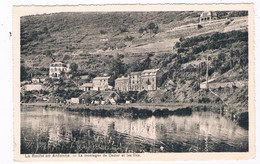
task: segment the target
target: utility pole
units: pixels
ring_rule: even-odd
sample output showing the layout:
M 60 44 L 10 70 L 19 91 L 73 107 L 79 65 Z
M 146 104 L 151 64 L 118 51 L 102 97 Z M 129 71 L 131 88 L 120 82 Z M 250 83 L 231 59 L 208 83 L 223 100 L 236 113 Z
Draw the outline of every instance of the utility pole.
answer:
M 201 63 L 199 63 L 199 87 L 200 85 L 200 75 Z
M 207 53 L 206 60 L 206 87 L 208 90 L 208 55 Z
M 201 81 L 200 83 L 201 76 L 200 78 L 201 74 L 200 72 L 201 72 L 200 68 L 201 70 L 201 63 L 199 63 L 199 84 L 198 85 L 199 89 L 200 89 L 200 85 Z M 200 90 L 199 91 L 199 98 L 200 96 Z

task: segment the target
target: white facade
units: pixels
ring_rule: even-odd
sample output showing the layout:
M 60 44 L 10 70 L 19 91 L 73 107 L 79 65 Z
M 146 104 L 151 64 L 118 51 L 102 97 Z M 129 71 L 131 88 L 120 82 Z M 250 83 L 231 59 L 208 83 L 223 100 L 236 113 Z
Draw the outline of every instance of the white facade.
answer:
M 75 104 L 79 104 L 79 98 L 71 98 L 70 102 Z
M 44 87 L 42 85 L 38 84 L 28 84 L 24 86 L 24 90 L 27 91 L 39 91 L 44 89 Z
M 61 78 L 61 74 L 64 73 L 70 72 L 69 71 L 69 67 L 65 64 L 61 62 L 55 62 L 50 64 L 49 72 L 49 76 L 50 78 L 54 78 L 58 79 Z
M 97 77 L 93 79 L 93 90 L 99 91 L 102 90 L 107 90 L 112 89 L 112 86 L 109 85 L 111 81 L 110 78 L 111 77 Z

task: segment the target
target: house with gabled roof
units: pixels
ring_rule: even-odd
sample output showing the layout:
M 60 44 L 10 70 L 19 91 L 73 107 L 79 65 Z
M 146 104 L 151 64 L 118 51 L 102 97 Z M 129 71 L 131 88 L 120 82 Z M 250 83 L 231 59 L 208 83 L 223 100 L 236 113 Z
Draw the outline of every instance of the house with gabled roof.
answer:
M 61 62 L 53 62 L 55 63 L 51 63 L 49 69 L 49 77 L 55 79 L 60 79 L 62 77 L 63 73 L 66 73 L 70 71 L 69 66 L 68 66 L 65 64 Z
M 201 13 L 200 18 L 200 23 L 205 22 L 207 22 L 213 20 L 217 20 L 218 18 L 217 13 L 215 12 L 209 11 L 205 11 Z
M 92 83 L 93 85 L 93 90 L 99 91 L 106 90 L 111 90 L 113 88 L 112 83 L 113 82 L 110 76 L 105 76 L 107 77 L 96 77 L 94 78 Z

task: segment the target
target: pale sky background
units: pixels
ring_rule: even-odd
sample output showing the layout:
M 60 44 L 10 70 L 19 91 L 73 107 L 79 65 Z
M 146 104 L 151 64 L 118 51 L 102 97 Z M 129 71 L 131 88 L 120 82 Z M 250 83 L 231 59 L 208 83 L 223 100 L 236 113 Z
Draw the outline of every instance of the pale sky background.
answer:
M 144 0 L 140 1 L 136 0 L 1 0 L 0 10 L 1 14 L 0 21 L 0 41 L 1 51 L 0 60 L 1 94 L 1 107 L 0 111 L 1 131 L 1 163 L 14 163 L 13 160 L 13 122 L 12 87 L 12 36 L 9 35 L 12 30 L 12 5 L 57 5 L 55 4 L 64 5 L 93 4 L 151 4 L 162 3 L 160 4 L 171 3 L 176 3 L 176 1 L 164 0 Z M 260 84 L 260 61 L 259 57 L 260 53 L 259 47 L 260 39 L 259 34 L 260 36 L 259 28 L 260 30 L 260 1 L 254 0 L 182 0 L 177 2 L 179 3 L 251 3 L 255 3 L 255 69 L 256 73 L 255 76 L 256 86 L 255 90 L 256 96 L 256 102 L 255 106 L 256 110 L 256 158 L 252 160 L 246 161 L 205 161 L 203 162 L 199 161 L 173 162 L 179 164 L 186 164 L 190 163 L 197 164 L 207 163 L 220 164 L 232 164 L 251 163 L 255 164 L 260 162 L 260 149 L 259 141 L 260 137 L 259 133 L 260 123 L 260 116 L 258 110 L 260 107 L 260 96 L 256 93 L 260 93 L 260 90 L 257 84 Z M 106 162 L 109 163 L 122 163 L 120 162 Z M 148 162 L 150 163 L 158 163 L 160 162 Z M 144 164 L 149 163 L 147 162 L 141 162 Z M 87 162 L 90 163 L 96 163 L 94 162 Z M 130 163 L 129 161 L 124 163 Z

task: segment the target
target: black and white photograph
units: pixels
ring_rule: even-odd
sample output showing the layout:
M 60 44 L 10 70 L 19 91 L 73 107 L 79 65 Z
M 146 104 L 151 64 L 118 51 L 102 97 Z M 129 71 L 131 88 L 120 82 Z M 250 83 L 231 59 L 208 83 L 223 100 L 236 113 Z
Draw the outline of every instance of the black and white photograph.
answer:
M 208 7 L 207 10 L 157 11 L 104 11 L 54 12 L 29 14 L 19 17 L 19 41 L 20 45 L 19 64 L 19 123 L 19 154 L 24 155 L 56 155 L 60 157 L 70 154 L 90 154 L 95 155 L 110 154 L 116 157 L 128 153 L 132 155 L 172 153 L 226 153 L 248 153 L 250 149 L 249 132 L 254 129 L 250 127 L 249 90 L 250 86 L 249 57 L 249 10 L 221 10 Z

